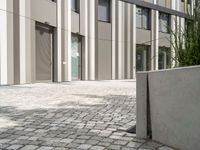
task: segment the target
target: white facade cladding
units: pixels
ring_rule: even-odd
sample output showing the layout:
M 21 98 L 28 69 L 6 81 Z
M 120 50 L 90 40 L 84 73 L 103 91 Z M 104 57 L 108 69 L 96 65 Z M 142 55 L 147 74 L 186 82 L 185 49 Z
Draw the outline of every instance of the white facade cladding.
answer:
M 76 80 L 88 80 L 133 79 L 137 70 L 155 70 L 159 69 L 159 64 L 164 64 L 163 68 L 167 68 L 167 56 L 160 54 L 162 49 L 171 47 L 169 41 L 170 35 L 166 28 L 160 31 L 160 23 L 167 24 L 174 30 L 176 21 L 180 26 L 184 27 L 185 18 L 190 19 L 188 14 L 192 14 L 193 2 L 184 5 L 184 2 L 175 0 L 162 0 L 160 1 L 154 0 L 132 0 L 0 0 L 0 85 L 24 84 L 29 83 L 53 81 L 58 82 L 73 81 L 72 73 L 77 76 Z M 72 42 L 73 36 L 77 37 L 77 44 Z M 161 12 L 165 19 L 160 20 Z M 73 51 L 73 44 L 78 47 Z M 42 26 L 41 30 L 37 30 L 38 26 Z M 44 78 L 37 78 L 39 74 Z M 144 63 L 141 66 L 138 62 Z M 173 55 L 173 51 L 169 54 Z

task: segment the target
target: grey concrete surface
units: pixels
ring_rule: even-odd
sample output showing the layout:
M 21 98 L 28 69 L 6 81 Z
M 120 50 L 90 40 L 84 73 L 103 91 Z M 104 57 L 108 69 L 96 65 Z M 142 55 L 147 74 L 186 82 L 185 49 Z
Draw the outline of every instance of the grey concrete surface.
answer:
M 0 87 L 0 149 L 8 150 L 12 149 L 31 150 L 55 150 L 82 149 L 101 150 L 105 149 L 122 150 L 133 150 L 138 149 L 142 150 L 151 149 L 156 149 L 167 150 L 169 148 L 153 141 L 148 141 L 141 139 L 137 139 L 135 134 L 126 133 L 125 130 L 134 125 L 136 120 L 135 112 L 136 110 L 136 100 L 135 102 L 136 86 L 135 81 L 131 80 L 124 81 L 103 81 L 95 82 L 80 81 L 60 84 L 46 83 L 41 83 L 29 85 L 9 86 Z
M 190 67 L 159 71 L 148 72 L 148 80 L 149 87 L 148 89 L 149 97 L 143 97 L 143 100 L 138 99 L 136 103 L 142 103 L 138 106 L 142 106 L 145 100 L 149 99 L 150 103 L 150 112 L 149 114 L 151 118 L 151 127 L 152 135 L 152 139 L 171 146 L 181 150 L 195 150 L 200 149 L 199 136 L 200 138 L 200 132 L 199 128 L 200 124 L 200 89 L 200 66 L 196 66 L 194 67 Z M 147 117 L 141 116 L 145 113 L 139 113 L 136 115 L 145 122 Z M 141 76 L 139 79 L 147 74 L 145 73 L 141 73 L 137 76 Z M 146 109 L 145 105 L 139 108 L 141 112 L 141 110 Z M 145 90 L 141 88 L 141 89 L 137 91 L 139 93 Z M 139 83 L 143 83 L 145 79 L 137 82 Z M 147 87 L 145 84 L 139 86 Z M 136 126 L 140 126 L 139 121 Z M 143 132 L 147 130 L 144 128 Z M 142 131 L 138 132 L 141 133 Z M 142 129 L 143 128 L 137 128 Z
M 200 141 L 199 143 L 200 129 L 199 131 L 200 124 L 200 67 L 177 69 L 175 70 L 149 73 L 149 87 L 151 111 L 151 116 L 153 139 L 157 140 L 182 150 L 193 150 L 200 149 Z
M 138 139 L 139 138 L 147 138 L 147 96 L 148 98 L 147 91 L 147 83 L 148 73 L 143 73 L 141 74 L 137 74 L 137 84 L 136 88 L 137 96 L 137 100 L 136 102 L 137 106 L 136 113 L 138 114 L 136 119 L 137 121 L 137 126 L 136 131 Z

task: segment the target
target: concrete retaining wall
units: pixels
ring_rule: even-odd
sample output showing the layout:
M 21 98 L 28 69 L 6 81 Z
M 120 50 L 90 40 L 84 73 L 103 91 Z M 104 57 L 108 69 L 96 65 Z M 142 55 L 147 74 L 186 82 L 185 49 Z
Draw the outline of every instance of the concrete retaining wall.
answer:
M 152 139 L 181 150 L 193 150 L 200 149 L 200 66 L 191 67 L 176 69 L 160 71 L 139 73 L 137 75 L 137 87 L 139 87 L 137 90 L 137 136 L 141 138 L 149 137 L 147 133 L 151 133 Z M 147 127 L 148 123 L 150 125 Z

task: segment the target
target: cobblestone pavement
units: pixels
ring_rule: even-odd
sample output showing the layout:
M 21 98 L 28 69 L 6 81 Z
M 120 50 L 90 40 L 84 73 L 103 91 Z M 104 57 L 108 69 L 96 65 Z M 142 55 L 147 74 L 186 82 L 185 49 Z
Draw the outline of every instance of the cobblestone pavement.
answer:
M 19 149 L 24 150 L 54 150 L 77 149 L 104 150 L 102 149 L 125 150 L 133 150 L 137 149 L 144 150 L 148 149 L 171 150 L 171 149 L 158 143 L 151 141 L 147 141 L 140 139 L 136 139 L 135 135 L 127 133 L 124 131 L 135 124 L 135 112 L 136 103 L 135 98 L 136 86 L 135 81 L 129 80 L 125 81 L 109 81 L 89 82 L 83 81 L 58 84 L 48 83 L 41 83 L 29 85 L 12 86 L 0 87 L 0 149 L 13 150 Z

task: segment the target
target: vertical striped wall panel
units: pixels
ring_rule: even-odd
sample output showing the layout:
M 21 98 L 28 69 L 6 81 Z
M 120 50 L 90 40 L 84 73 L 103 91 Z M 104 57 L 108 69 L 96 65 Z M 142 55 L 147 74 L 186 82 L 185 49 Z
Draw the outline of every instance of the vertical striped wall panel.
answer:
M 55 28 L 55 37 L 56 37 L 54 58 L 55 68 L 54 73 L 55 77 L 54 81 L 62 82 L 63 81 L 71 81 L 71 35 L 73 23 L 71 13 L 71 0 L 58 0 L 57 4 L 51 1 L 41 0 L 34 1 L 34 8 L 41 3 L 44 4 L 48 4 L 48 6 L 44 8 L 53 8 L 57 11 L 55 15 L 52 16 L 44 15 L 32 10 L 33 0 L 0 0 L 0 21 L 1 19 L 0 28 L 0 85 L 34 83 L 35 81 L 35 24 L 38 22 L 49 24 Z M 111 58 L 112 68 L 112 79 L 130 79 L 135 78 L 136 70 L 136 37 L 137 39 L 136 30 L 136 5 L 126 3 L 119 0 L 111 0 L 112 7 L 111 20 L 111 31 L 112 39 L 108 39 L 112 46 L 111 48 L 112 54 Z M 79 33 L 83 38 L 83 48 L 84 54 L 83 63 L 84 67 L 83 76 L 83 80 L 93 80 L 98 79 L 98 70 L 99 54 L 98 50 L 99 46 L 98 19 L 98 0 L 81 0 L 80 17 Z M 159 12 L 155 10 L 151 10 L 151 46 L 152 69 L 158 69 L 159 30 Z M 175 0 L 163 1 L 169 6 L 169 1 L 171 2 L 169 7 L 176 10 L 180 10 L 182 6 L 181 3 Z M 172 28 L 174 27 L 174 23 L 173 19 L 177 21 L 180 27 L 184 27 L 184 19 L 179 17 L 172 16 L 171 23 Z M 156 5 L 157 0 L 144 0 L 147 2 L 152 2 Z

